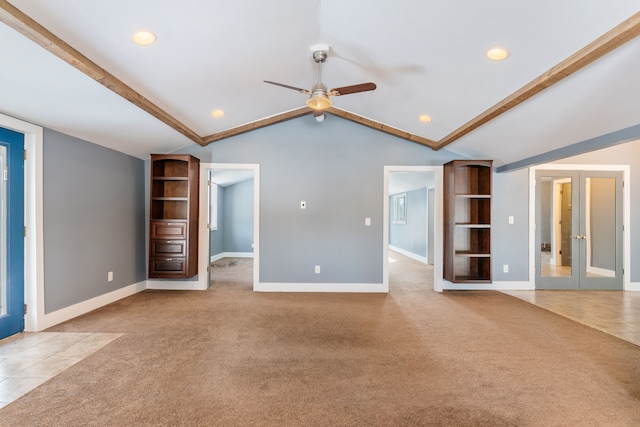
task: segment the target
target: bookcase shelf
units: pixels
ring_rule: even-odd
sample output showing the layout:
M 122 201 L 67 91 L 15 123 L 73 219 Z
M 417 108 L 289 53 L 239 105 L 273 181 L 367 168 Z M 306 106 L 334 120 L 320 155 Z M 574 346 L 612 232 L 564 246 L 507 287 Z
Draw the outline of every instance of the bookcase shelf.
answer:
M 199 159 L 189 155 L 173 155 L 151 154 L 150 222 L 149 278 L 188 278 L 197 274 L 198 247 L 198 213 Z
M 443 275 L 445 279 L 453 283 L 490 283 L 492 279 L 491 264 L 491 207 L 492 185 L 492 160 L 454 160 L 444 165 L 444 264 Z

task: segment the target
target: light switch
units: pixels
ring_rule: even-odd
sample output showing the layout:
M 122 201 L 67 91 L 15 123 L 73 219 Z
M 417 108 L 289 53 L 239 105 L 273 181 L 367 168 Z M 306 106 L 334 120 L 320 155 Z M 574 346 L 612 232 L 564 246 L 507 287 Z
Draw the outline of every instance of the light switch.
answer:
M 371 218 L 365 218 L 365 226 L 370 226 L 371 224 Z
M 306 209 L 306 201 L 301 201 L 300 204 L 300 209 Z
M 514 224 L 514 216 L 508 216 L 508 224 L 512 224 L 510 225 Z

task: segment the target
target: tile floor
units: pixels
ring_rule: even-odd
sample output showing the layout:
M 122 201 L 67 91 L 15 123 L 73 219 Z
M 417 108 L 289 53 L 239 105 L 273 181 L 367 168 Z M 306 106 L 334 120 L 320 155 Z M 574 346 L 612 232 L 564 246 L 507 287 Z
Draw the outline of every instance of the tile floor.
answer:
M 640 346 L 640 292 L 602 291 L 574 291 L 538 290 L 536 291 L 503 291 L 505 293 L 576 321 L 627 341 Z
M 8 404 L 103 347 L 122 335 L 113 333 L 74 333 L 41 332 L 18 334 L 0 341 L 0 409 Z

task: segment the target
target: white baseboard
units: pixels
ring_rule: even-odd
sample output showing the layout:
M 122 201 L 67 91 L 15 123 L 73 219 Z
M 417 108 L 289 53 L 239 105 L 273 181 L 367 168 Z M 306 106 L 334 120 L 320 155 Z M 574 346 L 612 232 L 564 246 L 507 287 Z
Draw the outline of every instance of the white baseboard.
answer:
M 393 245 L 389 245 L 389 249 L 390 249 L 401 254 L 428 265 L 427 258 L 408 251 L 394 246 Z
M 66 321 L 84 314 L 124 298 L 139 292 L 146 288 L 146 282 L 143 281 L 111 292 L 73 305 L 44 315 L 43 321 L 38 323 L 38 330 L 40 331 Z M 38 332 L 36 331 L 28 331 L 31 332 Z
M 640 291 L 640 282 L 630 282 L 627 287 L 624 288 L 624 291 L 630 291 L 634 292 L 636 291 Z
M 382 283 L 259 283 L 254 287 L 254 291 L 263 292 L 327 292 L 350 293 L 388 293 L 388 288 Z
M 535 290 L 535 284 L 528 281 L 515 282 L 503 281 L 495 281 L 491 283 L 452 283 L 443 279 L 443 290 L 496 290 L 500 291 L 511 290 Z
M 217 254 L 210 257 L 210 262 L 214 262 L 221 259 L 230 257 L 243 258 L 253 258 L 255 253 L 251 252 L 222 252 L 224 253 Z
M 159 290 L 206 290 L 198 280 L 194 281 L 182 280 L 146 280 L 146 289 Z

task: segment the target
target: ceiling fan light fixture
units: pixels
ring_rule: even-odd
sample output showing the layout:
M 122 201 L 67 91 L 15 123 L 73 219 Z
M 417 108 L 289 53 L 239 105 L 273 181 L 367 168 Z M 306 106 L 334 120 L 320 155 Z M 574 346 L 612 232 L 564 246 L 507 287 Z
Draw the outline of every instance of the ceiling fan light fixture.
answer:
M 306 105 L 310 108 L 314 110 L 324 110 L 329 109 L 332 105 L 331 101 L 327 95 L 316 95 L 314 94 L 309 97 L 306 102 Z

